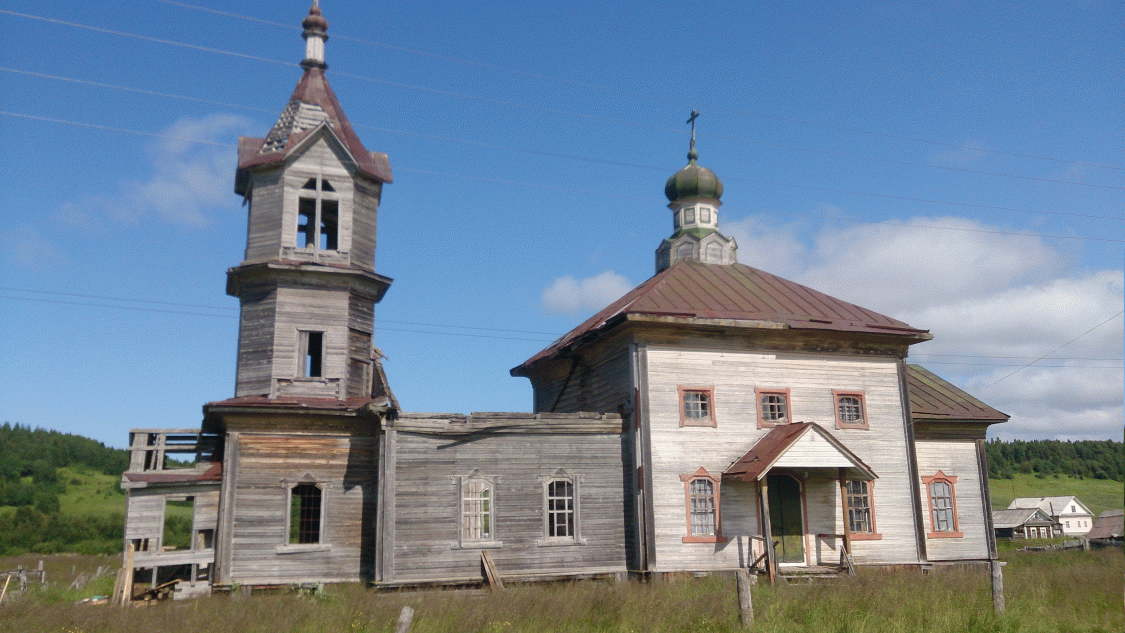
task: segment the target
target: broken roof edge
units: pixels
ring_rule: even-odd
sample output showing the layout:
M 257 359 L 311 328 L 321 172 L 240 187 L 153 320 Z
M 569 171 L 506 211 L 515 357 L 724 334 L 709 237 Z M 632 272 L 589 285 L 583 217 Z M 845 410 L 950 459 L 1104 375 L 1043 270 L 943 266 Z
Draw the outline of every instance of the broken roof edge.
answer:
M 447 435 L 533 434 L 619 434 L 626 431 L 622 415 L 615 413 L 583 412 L 562 413 L 496 412 L 474 412 L 469 414 L 451 413 L 428 413 L 404 412 L 386 422 L 386 428 L 398 431 L 426 434 Z
M 353 167 L 356 174 L 380 183 L 393 183 L 393 177 L 387 153 L 372 152 L 361 147 L 351 147 L 346 139 L 342 138 L 329 120 L 323 120 L 312 128 L 295 133 L 291 139 L 291 146 L 274 152 L 260 153 L 267 139 L 252 137 L 239 137 L 237 165 L 234 190 L 236 194 L 245 196 L 249 182 L 248 173 L 255 170 L 266 170 L 296 160 L 322 133 L 333 139 L 338 149 L 342 150 L 347 158 L 346 164 Z

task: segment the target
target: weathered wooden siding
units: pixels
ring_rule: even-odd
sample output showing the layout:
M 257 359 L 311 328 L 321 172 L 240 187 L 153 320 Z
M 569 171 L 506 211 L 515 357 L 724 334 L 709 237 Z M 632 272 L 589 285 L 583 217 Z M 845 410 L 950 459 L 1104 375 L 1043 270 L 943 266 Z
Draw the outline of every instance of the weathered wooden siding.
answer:
M 618 432 L 575 433 L 557 432 L 486 433 L 455 436 L 387 429 L 387 468 L 393 470 L 393 489 L 382 510 L 385 518 L 382 542 L 394 545 L 392 554 L 383 556 L 382 581 L 389 583 L 470 580 L 481 579 L 481 547 L 459 547 L 460 493 L 456 479 L 476 471 L 495 482 L 494 513 L 495 547 L 488 548 L 501 574 L 523 576 L 622 572 L 626 570 L 625 534 L 623 500 L 627 490 L 622 469 L 622 437 L 618 421 Z M 538 542 L 545 537 L 543 488 L 542 477 L 550 477 L 560 469 L 579 479 L 577 504 L 582 544 L 544 545 Z
M 267 261 L 277 258 L 282 245 L 282 234 L 284 198 L 286 194 L 280 171 L 272 171 L 254 175 L 248 215 L 248 232 L 245 259 L 248 264 Z
M 769 430 L 758 429 L 755 387 L 790 390 L 790 420 L 819 423 L 878 474 L 874 503 L 880 540 L 853 542 L 854 557 L 861 563 L 919 563 L 911 498 L 912 480 L 906 465 L 907 441 L 904 425 L 898 366 L 895 358 L 792 353 L 778 354 L 747 352 L 736 349 L 682 349 L 650 345 L 645 350 L 648 422 L 651 446 L 652 492 L 656 571 L 732 568 L 741 560 L 736 548 L 726 545 L 684 543 L 686 514 L 684 484 L 679 477 L 702 468 L 717 477 Z M 805 479 L 808 545 L 816 533 L 837 533 L 842 530 L 842 515 L 833 472 L 789 468 Z M 680 427 L 679 386 L 713 387 L 716 427 Z M 721 483 L 723 531 L 742 529 L 758 535 L 757 509 L 752 497 L 727 496 L 730 483 Z M 870 430 L 836 429 L 833 390 L 863 391 Z
M 375 268 L 375 258 L 377 242 L 377 217 L 381 191 L 381 184 L 367 182 L 357 179 L 354 183 L 353 212 L 352 216 L 351 263 L 355 267 L 374 272 Z
M 586 350 L 580 355 L 567 357 L 558 361 L 553 372 L 534 376 L 535 410 L 539 412 L 573 412 L 582 411 L 619 412 L 622 406 L 631 407 L 633 388 L 631 381 L 629 348 L 623 343 L 615 345 L 608 345 L 595 350 Z
M 157 490 L 141 489 L 134 489 L 127 492 L 126 512 L 124 536 L 126 544 L 135 539 L 149 539 L 149 550 L 160 550 L 163 531 L 166 495 Z
M 958 531 L 964 535 L 958 538 L 932 538 L 927 535 L 926 544 L 929 560 L 936 561 L 989 558 L 988 538 L 981 492 L 981 474 L 978 465 L 976 444 L 973 440 L 947 441 L 920 440 L 916 442 L 920 477 L 934 476 L 939 470 L 945 475 L 958 477 L 954 487 Z M 918 481 L 924 512 L 923 523 L 925 533 L 930 534 L 932 527 L 927 491 L 922 481 Z
M 236 396 L 240 396 L 270 393 L 272 386 L 272 364 L 275 340 L 275 329 L 273 323 L 273 317 L 276 311 L 276 297 L 274 283 L 257 283 L 244 289 L 241 299 L 241 305 L 238 360 L 237 367 Z
M 345 377 L 348 356 L 350 292 L 346 283 L 333 284 L 321 278 L 310 279 L 305 283 L 288 283 L 278 288 L 276 317 L 274 323 L 275 344 L 274 349 L 273 378 L 278 381 L 277 395 L 341 397 L 340 386 Z M 302 330 L 324 331 L 323 377 L 319 378 L 305 378 L 293 380 L 303 359 L 298 359 L 299 337 Z
M 237 471 L 233 476 L 232 515 L 229 535 L 229 567 L 224 575 L 227 582 L 254 584 L 357 581 L 371 577 L 374 558 L 377 481 L 376 463 L 377 441 L 376 436 L 321 435 L 290 433 L 241 433 L 238 450 Z M 313 545 L 290 545 L 288 531 L 288 489 L 300 481 L 313 481 L 323 489 L 324 515 L 320 543 Z

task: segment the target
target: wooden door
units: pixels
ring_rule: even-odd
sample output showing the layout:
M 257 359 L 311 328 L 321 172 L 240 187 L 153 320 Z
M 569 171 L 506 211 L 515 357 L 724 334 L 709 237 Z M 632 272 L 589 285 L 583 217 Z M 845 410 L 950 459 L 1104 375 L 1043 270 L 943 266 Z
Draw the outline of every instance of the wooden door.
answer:
M 779 564 L 805 564 L 804 543 L 804 531 L 800 484 L 795 478 L 785 475 L 768 475 L 768 493 L 769 513 L 773 540 L 777 542 L 777 554 Z

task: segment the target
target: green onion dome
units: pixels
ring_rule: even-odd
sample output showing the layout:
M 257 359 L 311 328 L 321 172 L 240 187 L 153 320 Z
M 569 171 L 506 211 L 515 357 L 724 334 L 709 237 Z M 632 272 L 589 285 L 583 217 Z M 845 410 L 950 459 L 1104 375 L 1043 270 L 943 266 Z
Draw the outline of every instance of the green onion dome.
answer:
M 719 199 L 723 192 L 723 185 L 719 178 L 711 170 L 697 165 L 698 153 L 693 147 L 688 154 L 689 161 L 687 165 L 668 179 L 665 189 L 665 196 L 672 202 L 681 199 L 695 196 Z

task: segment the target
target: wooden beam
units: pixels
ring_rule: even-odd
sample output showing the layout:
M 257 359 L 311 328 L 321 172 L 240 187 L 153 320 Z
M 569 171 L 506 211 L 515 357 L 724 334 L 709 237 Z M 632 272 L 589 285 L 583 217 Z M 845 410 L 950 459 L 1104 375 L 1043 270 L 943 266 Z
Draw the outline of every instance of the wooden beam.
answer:
M 846 468 L 840 468 L 838 474 L 838 478 L 841 496 L 841 503 L 843 523 L 843 546 L 845 551 L 850 555 L 851 551 L 851 537 L 846 484 Z
M 504 590 L 504 585 L 492 558 L 488 550 L 482 550 L 481 555 L 482 561 L 488 582 L 493 589 L 500 590 Z
M 765 550 L 767 554 L 767 570 L 769 582 L 774 584 L 778 572 L 777 567 L 777 557 L 772 536 L 772 530 L 769 511 L 768 490 L 768 485 L 765 477 L 758 482 L 759 496 L 759 500 L 761 511 Z

